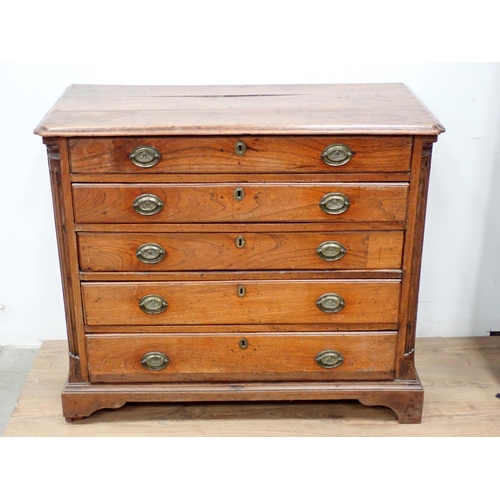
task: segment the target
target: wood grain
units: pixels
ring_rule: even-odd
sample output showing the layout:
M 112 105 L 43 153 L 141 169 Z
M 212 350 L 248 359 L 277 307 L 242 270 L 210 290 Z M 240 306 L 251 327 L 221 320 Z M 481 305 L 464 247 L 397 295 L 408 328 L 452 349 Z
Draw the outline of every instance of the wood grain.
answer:
M 398 328 L 398 324 L 394 322 L 386 323 L 368 323 L 364 322 L 356 323 L 352 322 L 348 323 L 335 322 L 325 323 L 302 323 L 298 322 L 293 324 L 289 323 L 281 324 L 277 323 L 269 324 L 233 324 L 229 325 L 219 324 L 201 325 L 197 324 L 189 325 L 185 324 L 181 325 L 110 325 L 85 326 L 86 333 L 105 333 L 156 334 L 172 333 L 176 334 L 181 333 L 185 334 L 198 333 L 202 333 L 212 335 L 216 335 L 220 333 L 237 332 L 244 334 L 249 333 L 269 333 L 274 332 L 278 333 L 301 332 L 308 331 L 336 333 L 346 331 L 390 331 Z
M 217 183 L 221 182 L 221 175 L 214 173 L 157 173 L 153 175 L 143 172 L 136 173 L 107 173 L 103 174 L 93 173 L 70 173 L 70 180 L 75 183 L 129 183 L 133 184 L 148 183 L 171 183 L 175 184 L 196 183 Z M 338 170 L 328 173 L 292 173 L 286 174 L 286 181 L 290 183 L 311 183 L 315 184 L 329 182 L 349 183 L 358 182 L 380 183 L 391 182 L 404 183 L 412 180 L 411 172 L 391 172 L 387 173 L 367 172 L 357 172 L 345 173 Z M 285 179 L 283 173 L 225 173 L 224 182 L 241 184 L 249 182 L 264 183 L 279 183 Z
M 245 335 L 248 348 L 242 350 L 238 344 L 242 336 L 238 334 L 210 335 L 86 335 L 90 367 L 90 382 L 102 383 L 144 382 L 148 383 L 169 382 L 205 382 L 224 381 L 236 384 L 243 381 L 316 380 L 392 380 L 395 361 L 396 332 L 339 334 L 305 332 L 292 334 L 255 334 Z M 140 361 L 147 352 L 160 352 L 168 356 L 170 362 L 164 369 L 156 371 L 147 370 Z M 334 350 L 342 354 L 344 362 L 336 368 L 327 369 L 320 366 L 315 361 L 317 355 L 324 350 Z
M 79 283 L 76 235 L 74 230 L 73 213 L 66 142 L 50 138 L 44 140 L 47 147 L 47 156 L 48 160 L 56 231 L 63 293 L 70 363 L 69 370 L 69 382 L 80 382 L 88 380 L 88 374 L 84 336 L 82 307 Z
M 120 86 L 72 85 L 35 129 L 35 133 L 44 136 L 111 136 L 266 134 L 309 134 L 436 135 L 445 130 L 438 121 L 406 86 L 400 83 L 378 84 L 248 86 Z
M 23 391 L 5 432 L 5 436 L 83 436 L 269 436 L 392 436 L 424 436 L 500 437 L 500 400 L 494 396 L 500 392 L 500 337 L 478 337 L 460 338 L 443 337 L 439 338 L 416 338 L 417 365 L 425 391 L 422 424 L 400 426 L 390 408 L 379 406 L 366 407 L 355 401 L 282 401 L 244 402 L 162 403 L 158 402 L 127 404 L 120 410 L 100 410 L 87 419 L 67 424 L 62 416 L 61 396 L 68 370 L 67 348 L 66 341 L 44 341 L 34 363 Z
M 346 282 L 331 280 L 314 280 L 305 281 L 276 280 L 274 281 L 210 282 L 91 283 L 81 283 L 87 325 L 165 325 L 254 324 L 295 323 L 358 324 L 397 323 L 400 285 L 399 280 Z M 336 293 L 344 298 L 346 306 L 338 313 L 323 313 L 316 305 L 317 298 L 328 293 Z M 167 302 L 169 307 L 161 314 L 146 314 L 139 307 L 139 300 L 149 294 L 161 295 Z M 246 295 L 240 298 L 236 292 L 239 286 L 245 286 Z
M 78 233 L 80 268 L 84 271 L 146 271 L 150 272 L 198 270 L 264 270 L 329 269 L 396 269 L 400 268 L 404 232 L 363 232 L 304 233 L 173 233 L 168 234 L 148 233 Z M 162 247 L 167 254 L 159 263 L 144 263 L 137 258 L 136 253 L 139 247 L 148 243 L 153 243 Z M 318 256 L 317 250 L 320 245 L 329 241 L 334 241 L 343 245 L 347 253 L 337 261 L 326 261 Z M 239 248 L 236 243 L 243 237 L 244 247 Z
M 241 280 L 268 280 L 283 279 L 284 271 L 280 270 L 274 271 L 162 271 L 158 272 L 152 271 L 112 271 L 80 272 L 80 281 L 109 281 L 113 282 L 128 281 L 228 281 L 237 282 Z M 292 280 L 326 279 L 341 280 L 360 280 L 365 279 L 372 280 L 401 279 L 402 271 L 397 269 L 367 270 L 292 270 L 286 271 L 286 278 Z
M 426 210 L 430 171 L 432 146 L 435 137 L 422 137 L 416 139 L 412 162 L 412 172 L 415 178 L 410 185 L 409 196 L 408 224 L 411 230 L 406 232 L 403 257 L 403 277 L 400 310 L 400 327 L 403 335 L 399 338 L 397 371 L 398 377 L 412 379 L 416 376 L 414 360 L 414 350 L 415 344 L 419 286 Z
M 406 219 L 406 208 L 407 184 L 284 184 L 257 184 L 249 183 L 244 185 L 232 184 L 188 184 L 184 185 L 146 184 L 136 185 L 114 184 L 73 184 L 75 219 L 76 223 L 140 223 L 144 224 L 198 222 L 315 222 L 334 221 L 338 222 L 387 221 L 402 221 Z M 325 213 L 319 206 L 322 197 L 329 193 L 338 192 L 349 198 L 350 206 L 346 212 L 334 215 Z M 157 196 L 165 205 L 161 211 L 154 215 L 142 215 L 136 212 L 132 206 L 137 196 L 151 194 Z M 244 199 L 235 200 L 234 193 L 237 188 L 244 189 Z
M 143 174 L 180 173 L 184 174 L 213 173 L 221 174 L 230 173 L 250 174 L 265 173 L 288 173 L 295 174 L 306 173 L 393 172 L 404 172 L 409 170 L 413 139 L 409 137 L 380 137 L 376 139 L 369 137 L 335 136 L 305 137 L 301 136 L 267 137 L 241 135 L 236 137 L 176 137 L 160 138 L 156 137 L 93 139 L 85 138 L 77 138 L 68 140 L 71 157 L 71 169 L 72 173 L 113 174 L 123 174 L 132 173 Z M 328 145 L 342 143 L 355 154 L 347 164 L 340 166 L 330 166 L 322 161 L 321 154 Z M 138 146 L 152 146 L 162 155 L 160 161 L 152 167 L 147 168 L 136 166 L 129 158 L 129 154 Z M 247 148 L 243 156 L 235 155 L 235 144 L 240 140 L 244 142 Z
M 243 231 L 259 233 L 264 232 L 287 232 L 319 232 L 342 231 L 397 231 L 406 229 L 406 220 L 399 221 L 368 221 L 352 223 L 333 221 L 327 221 L 312 223 L 307 222 L 293 223 L 287 223 L 285 228 L 282 223 L 247 222 L 243 224 L 234 222 L 228 223 L 206 223 L 202 222 L 186 223 L 158 223 L 145 225 L 140 223 L 78 223 L 74 226 L 76 232 L 116 232 L 125 233 L 130 232 L 141 233 L 145 232 L 152 233 L 181 233 L 185 232 L 198 233 L 212 233 L 216 232 L 225 233 L 239 233 Z

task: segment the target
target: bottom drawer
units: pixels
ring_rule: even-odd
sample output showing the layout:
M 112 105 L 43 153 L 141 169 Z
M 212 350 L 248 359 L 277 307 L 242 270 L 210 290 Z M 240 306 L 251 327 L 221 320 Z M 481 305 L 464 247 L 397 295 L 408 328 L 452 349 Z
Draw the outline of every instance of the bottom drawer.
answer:
M 393 378 L 395 365 L 397 333 L 393 332 L 331 334 L 314 333 L 259 334 L 223 334 L 211 335 L 193 334 L 145 335 L 103 334 L 87 335 L 86 339 L 90 377 L 91 382 L 192 382 L 211 381 L 231 382 L 261 380 L 388 380 Z

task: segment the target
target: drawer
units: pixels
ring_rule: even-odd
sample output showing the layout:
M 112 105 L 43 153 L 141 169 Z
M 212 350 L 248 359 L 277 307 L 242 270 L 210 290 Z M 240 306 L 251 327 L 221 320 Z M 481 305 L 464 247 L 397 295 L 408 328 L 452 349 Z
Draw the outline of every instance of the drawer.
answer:
M 404 183 L 376 183 L 268 184 L 262 183 L 232 184 L 77 184 L 73 185 L 75 219 L 77 223 L 140 223 L 235 222 L 313 222 L 406 221 L 406 214 L 408 185 Z
M 397 333 L 393 332 L 338 334 L 307 333 L 293 334 L 222 334 L 210 336 L 206 335 L 132 335 L 98 334 L 86 336 L 86 342 L 91 382 L 118 382 L 229 381 L 233 382 L 257 380 L 390 380 L 394 375 Z
M 137 173 L 142 172 L 157 173 L 285 173 L 378 172 L 409 172 L 412 146 L 412 137 L 364 137 L 334 136 L 319 137 L 287 136 L 246 136 L 242 137 L 196 137 L 102 138 L 77 138 L 68 140 L 72 173 Z
M 367 269 L 400 269 L 404 233 L 400 231 L 298 233 L 91 233 L 78 233 L 80 268 L 84 271 L 179 271 L 218 270 Z
M 400 292 L 400 281 L 394 280 L 350 281 L 330 280 L 248 280 L 240 282 L 192 281 L 186 282 L 118 283 L 82 283 L 86 325 L 90 326 L 107 325 L 191 325 L 272 324 L 301 324 L 350 325 L 396 324 L 398 319 L 398 304 Z

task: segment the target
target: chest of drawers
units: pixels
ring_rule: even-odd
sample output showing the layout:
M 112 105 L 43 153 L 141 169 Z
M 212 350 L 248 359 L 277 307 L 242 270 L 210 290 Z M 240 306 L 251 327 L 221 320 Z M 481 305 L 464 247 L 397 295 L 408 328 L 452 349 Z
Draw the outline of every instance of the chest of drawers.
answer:
M 117 408 L 129 402 L 334 400 L 355 398 L 365 404 L 392 407 L 401 423 L 420 422 L 424 392 L 414 367 L 414 345 L 421 252 L 432 145 L 444 128 L 403 84 L 206 87 L 71 86 L 35 129 L 47 146 L 64 295 L 69 351 L 69 376 L 61 397 L 66 420 L 80 419 L 102 408 Z

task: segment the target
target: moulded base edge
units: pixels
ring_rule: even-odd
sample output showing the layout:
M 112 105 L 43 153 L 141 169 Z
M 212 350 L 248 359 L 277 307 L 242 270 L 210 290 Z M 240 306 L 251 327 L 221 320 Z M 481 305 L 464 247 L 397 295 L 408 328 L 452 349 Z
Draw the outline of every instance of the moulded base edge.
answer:
M 369 406 L 387 406 L 396 413 L 399 423 L 421 423 L 424 393 L 421 383 L 417 380 L 403 380 L 376 382 L 268 382 L 242 383 L 189 383 L 155 384 L 87 384 L 67 383 L 62 393 L 63 415 L 68 422 L 90 416 L 94 412 L 101 409 L 118 409 L 128 402 L 151 403 L 245 401 L 346 400 L 358 400 L 363 404 Z

